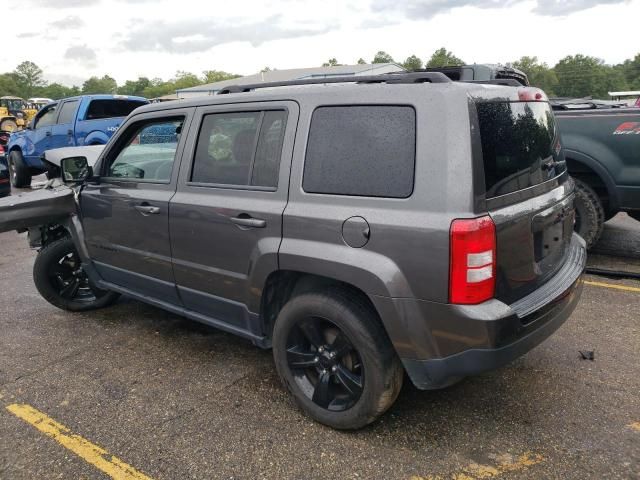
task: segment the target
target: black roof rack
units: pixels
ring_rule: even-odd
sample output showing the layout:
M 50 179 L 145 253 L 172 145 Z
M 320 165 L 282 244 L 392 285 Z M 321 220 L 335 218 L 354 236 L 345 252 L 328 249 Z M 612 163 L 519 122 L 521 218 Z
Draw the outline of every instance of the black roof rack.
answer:
M 387 74 L 364 76 L 346 76 L 324 77 L 313 78 L 274 82 L 266 82 L 242 85 L 234 85 L 221 89 L 218 94 L 240 93 L 262 88 L 321 84 L 338 83 L 365 83 L 369 84 L 374 83 L 402 84 L 423 83 L 447 83 L 452 82 L 445 74 L 438 72 L 411 72 L 413 73 Z

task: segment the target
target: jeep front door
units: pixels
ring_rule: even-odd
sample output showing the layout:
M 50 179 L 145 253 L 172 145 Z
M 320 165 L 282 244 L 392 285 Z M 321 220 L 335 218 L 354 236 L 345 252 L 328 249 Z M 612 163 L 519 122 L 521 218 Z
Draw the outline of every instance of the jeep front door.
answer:
M 131 117 L 123 128 L 122 132 L 105 153 L 97 167 L 100 177 L 98 181 L 87 185 L 81 195 L 81 208 L 88 250 L 97 270 L 105 281 L 127 289 L 134 293 L 172 304 L 179 304 L 171 263 L 171 253 L 169 239 L 169 201 L 175 192 L 178 172 L 183 143 L 181 134 L 183 126 L 188 119 L 188 110 L 171 110 L 170 113 L 162 112 Z
M 298 112 L 297 105 L 292 102 L 271 102 L 250 104 L 198 107 L 185 152 L 177 192 L 170 202 L 170 229 L 174 270 L 178 291 L 186 308 L 207 317 L 213 323 L 231 330 L 260 335 L 257 319 L 262 286 L 268 274 L 277 269 L 277 257 L 282 231 L 282 215 L 287 202 L 289 171 Z

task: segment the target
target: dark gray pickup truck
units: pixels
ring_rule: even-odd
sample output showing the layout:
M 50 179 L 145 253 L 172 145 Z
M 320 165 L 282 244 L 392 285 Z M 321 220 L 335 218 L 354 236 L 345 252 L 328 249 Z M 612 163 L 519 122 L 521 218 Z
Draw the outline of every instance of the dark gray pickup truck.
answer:
M 552 105 L 561 134 L 568 170 L 576 181 L 576 230 L 586 240 L 588 248 L 593 246 L 598 240 L 602 232 L 604 223 L 622 210 L 640 222 L 640 108 L 622 108 L 602 102 L 587 100 L 573 100 L 571 101 L 552 101 Z

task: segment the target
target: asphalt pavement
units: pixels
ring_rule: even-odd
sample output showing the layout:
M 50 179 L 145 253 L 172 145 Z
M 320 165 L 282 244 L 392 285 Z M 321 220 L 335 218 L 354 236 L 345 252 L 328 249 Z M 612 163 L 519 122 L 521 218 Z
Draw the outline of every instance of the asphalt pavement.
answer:
M 270 352 L 259 349 L 241 339 L 126 298 L 105 310 L 76 314 L 58 310 L 43 300 L 34 287 L 31 274 L 35 253 L 28 248 L 25 235 L 1 233 L 0 279 L 3 306 L 0 313 L 0 479 L 256 479 L 503 479 L 640 479 L 640 281 L 587 276 L 581 303 L 565 325 L 541 345 L 504 368 L 471 378 L 440 392 L 420 392 L 406 382 L 395 406 L 375 424 L 357 432 L 337 432 L 315 423 L 299 412 L 277 378 Z M 631 219 L 623 216 L 608 226 L 604 236 L 620 239 L 619 227 L 629 238 L 631 252 L 640 244 Z M 634 265 L 599 251 L 602 266 Z M 583 359 L 579 352 L 594 351 L 594 361 Z

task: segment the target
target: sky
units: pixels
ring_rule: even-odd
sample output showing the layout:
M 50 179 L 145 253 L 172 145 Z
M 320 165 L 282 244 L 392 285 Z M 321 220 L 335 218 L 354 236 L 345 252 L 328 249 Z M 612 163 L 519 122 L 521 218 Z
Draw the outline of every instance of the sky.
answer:
M 17 33 L 9 38 L 9 48 L 0 49 L 0 70 L 11 71 L 23 60 L 33 61 L 44 70 L 46 81 L 80 85 L 88 76 L 109 74 L 120 83 L 141 76 L 169 79 L 179 70 L 200 73 L 205 70 L 222 70 L 244 75 L 255 73 L 265 67 L 281 69 L 318 66 L 332 57 L 345 64 L 355 63 L 361 57 L 369 62 L 378 50 L 384 50 L 400 61 L 413 54 L 425 60 L 439 47 L 445 47 L 468 63 L 506 63 L 525 55 L 537 57 L 552 66 L 564 56 L 579 53 L 598 57 L 613 65 L 640 53 L 640 0 L 536 0 L 532 1 L 514 0 L 236 0 L 19 0 L 3 13 L 4 24 L 21 26 L 10 30 Z

